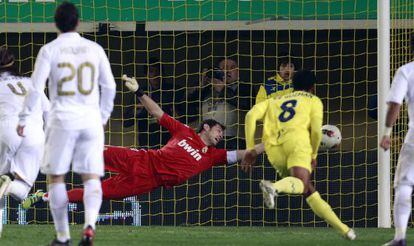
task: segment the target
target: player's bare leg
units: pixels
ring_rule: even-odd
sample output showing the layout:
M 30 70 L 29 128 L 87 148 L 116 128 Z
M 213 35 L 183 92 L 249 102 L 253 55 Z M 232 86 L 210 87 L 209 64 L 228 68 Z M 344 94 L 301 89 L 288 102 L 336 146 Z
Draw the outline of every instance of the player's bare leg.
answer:
M 68 217 L 67 209 L 68 201 L 66 186 L 64 182 L 64 175 L 48 175 L 48 181 L 49 199 L 50 207 L 52 215 L 54 222 L 56 233 L 56 238 L 51 245 L 70 245 L 70 235 Z
M 89 245 L 93 245 L 93 240 L 95 236 L 95 227 L 99 212 L 102 202 L 102 189 L 99 175 L 91 174 L 83 174 L 82 177 L 84 188 L 83 201 L 85 209 L 85 220 L 84 229 L 81 241 L 79 245 L 85 246 Z
M 298 167 L 294 167 L 290 169 L 290 171 L 292 176 L 297 178 L 301 180 L 304 184 L 303 193 L 306 198 L 308 204 L 316 215 L 323 219 L 343 236 L 347 239 L 352 240 L 356 238 L 355 232 L 341 221 L 333 211 L 330 205 L 325 201 L 321 197 L 314 187 L 311 181 L 311 176 L 310 172 L 306 168 Z

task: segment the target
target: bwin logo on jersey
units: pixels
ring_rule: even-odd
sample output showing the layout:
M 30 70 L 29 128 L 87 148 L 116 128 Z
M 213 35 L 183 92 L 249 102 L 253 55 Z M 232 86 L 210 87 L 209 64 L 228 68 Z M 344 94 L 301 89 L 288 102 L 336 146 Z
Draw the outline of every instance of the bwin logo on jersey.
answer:
M 203 157 L 198 153 L 200 151 L 197 149 L 195 149 L 187 143 L 185 139 L 184 139 L 179 142 L 178 141 L 178 146 L 183 147 L 184 151 L 185 150 L 198 161 Z

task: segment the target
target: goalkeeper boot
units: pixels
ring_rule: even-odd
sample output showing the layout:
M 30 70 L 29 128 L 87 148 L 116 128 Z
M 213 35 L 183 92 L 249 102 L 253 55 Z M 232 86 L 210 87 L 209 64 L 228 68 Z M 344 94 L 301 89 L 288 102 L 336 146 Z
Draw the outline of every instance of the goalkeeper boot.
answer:
M 343 235 L 345 239 L 351 240 L 355 240 L 356 239 L 356 235 L 354 230 L 353 229 L 349 229 L 349 231 Z
M 274 187 L 272 182 L 265 180 L 261 180 L 260 183 L 260 187 L 262 191 L 263 195 L 263 199 L 265 204 L 267 208 L 272 209 L 274 208 L 275 204 L 274 199 L 276 195 L 277 197 L 277 193 Z
M 93 240 L 95 235 L 95 231 L 93 230 L 92 226 L 89 225 L 88 227 L 84 229 L 82 238 L 80 242 L 79 241 L 79 246 L 92 246 L 93 244 Z
M 11 182 L 11 181 L 10 177 L 6 175 L 2 175 L 1 177 L 0 175 L 0 197 L 2 197 L 6 194 L 5 193 Z
M 406 245 L 406 241 L 405 239 L 397 240 L 394 239 L 382 245 L 385 246 L 406 246 L 407 244 Z
M 22 208 L 24 209 L 28 209 L 34 205 L 35 204 L 39 202 L 43 201 L 43 197 L 45 193 L 41 190 L 37 190 L 35 193 L 31 194 L 26 198 L 22 201 Z
M 71 240 L 67 240 L 66 242 L 62 242 L 57 239 L 55 239 L 48 245 L 53 246 L 72 246 L 72 244 Z

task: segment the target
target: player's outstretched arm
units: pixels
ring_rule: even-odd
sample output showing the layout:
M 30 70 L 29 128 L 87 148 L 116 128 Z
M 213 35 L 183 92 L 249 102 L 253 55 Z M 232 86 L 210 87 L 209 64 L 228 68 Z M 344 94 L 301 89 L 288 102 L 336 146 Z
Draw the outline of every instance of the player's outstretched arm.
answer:
M 160 108 L 158 104 L 151 99 L 151 98 L 144 94 L 143 90 L 139 87 L 139 85 L 137 81 L 134 77 L 131 78 L 126 75 L 123 75 L 122 78 L 125 82 L 126 87 L 132 92 L 134 92 L 137 96 L 140 101 L 148 112 L 150 114 L 158 120 L 160 120 L 164 113 L 164 111 Z
M 265 115 L 269 104 L 269 100 L 266 100 L 262 102 L 253 106 L 253 108 L 249 110 L 245 117 L 245 133 L 246 143 L 247 149 L 251 149 L 250 150 L 254 149 L 255 145 L 255 140 L 256 122 L 259 120 L 263 120 L 263 119 Z
M 251 169 L 253 165 L 255 162 L 257 155 L 258 155 L 264 152 L 264 144 L 262 143 L 255 145 L 255 148 L 251 150 L 246 150 L 248 149 L 242 150 L 237 150 L 237 161 L 242 161 L 241 166 L 242 171 L 247 172 L 251 171 Z
M 116 95 L 116 85 L 114 77 L 111 68 L 110 63 L 103 49 L 99 48 L 101 57 L 100 59 L 101 61 L 99 65 L 99 76 L 100 98 L 100 110 L 101 114 L 102 124 L 104 128 L 108 121 L 113 110 L 114 104 L 114 99 Z
M 391 143 L 391 139 L 390 137 L 393 125 L 394 125 L 399 115 L 401 104 L 393 102 L 389 102 L 388 104 L 388 108 L 386 116 L 386 128 L 380 143 L 380 147 L 382 147 L 386 152 L 390 147 Z
M 312 107 L 311 113 L 310 128 L 310 136 L 312 148 L 312 159 L 316 159 L 318 152 L 318 151 L 322 137 L 322 131 L 321 131 L 323 120 L 323 106 L 322 102 L 318 99 L 313 102 Z
M 245 152 L 241 156 L 242 158 L 241 167 L 243 171 L 249 171 L 256 161 L 257 155 L 258 155 L 255 143 L 255 139 L 254 139 L 256 128 L 256 124 L 257 120 L 263 119 L 266 113 L 269 104 L 269 100 L 266 100 L 256 105 L 245 115 L 245 126 L 246 148 Z M 262 150 L 260 147 L 258 150 Z M 264 146 L 263 149 L 264 151 Z
M 258 144 L 256 144 L 254 148 L 255 151 L 258 155 L 263 153 L 264 151 L 264 144 L 262 143 Z M 237 161 L 241 161 L 243 158 L 247 150 L 248 149 L 244 149 L 242 150 L 238 150 L 236 151 L 237 155 Z
M 390 136 L 392 131 L 392 128 L 396 121 L 399 115 L 400 108 L 407 94 L 409 81 L 406 72 L 403 68 L 399 68 L 395 74 L 392 83 L 387 99 L 388 107 L 386 118 L 385 126 L 383 135 L 381 139 L 380 146 L 382 148 L 386 151 L 390 148 L 391 140 Z
M 40 50 L 38 55 L 36 59 L 35 67 L 31 78 L 33 85 L 33 87 L 29 89 L 28 95 L 26 96 L 23 107 L 23 111 L 19 115 L 19 120 L 18 125 L 16 130 L 18 135 L 24 137 L 24 128 L 26 124 L 26 120 L 28 116 L 32 113 L 32 111 L 35 107 L 37 100 L 40 100 L 41 96 L 44 92 L 45 85 L 51 69 L 50 62 L 51 59 L 46 47 L 44 45 Z
M 34 109 L 37 102 L 41 97 L 41 93 L 35 90 L 31 89 L 30 89 L 28 94 L 25 98 L 23 109 L 19 114 L 19 120 L 18 125 L 16 130 L 18 135 L 22 137 L 24 137 L 24 129 L 26 124 L 26 120 L 29 115 L 31 115 Z

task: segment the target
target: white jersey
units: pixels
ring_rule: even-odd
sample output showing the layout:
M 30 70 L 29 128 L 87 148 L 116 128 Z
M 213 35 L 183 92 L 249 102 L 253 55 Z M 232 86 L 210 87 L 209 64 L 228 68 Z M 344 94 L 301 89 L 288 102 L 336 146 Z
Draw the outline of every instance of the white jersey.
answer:
M 12 75 L 8 72 L 4 72 L 0 74 L 0 124 L 5 125 L 11 125 L 14 129 L 17 124 L 18 120 L 18 114 L 22 111 L 25 98 L 27 95 L 29 90 L 33 88 L 31 80 L 27 77 L 17 76 Z M 28 124 L 33 124 L 42 127 L 43 125 L 43 114 L 49 110 L 49 102 L 44 93 L 41 93 L 41 100 L 38 100 L 34 106 L 32 112 L 26 121 L 31 122 Z
M 29 110 L 30 112 L 26 120 L 29 124 L 25 131 L 25 137 L 23 138 L 17 135 L 16 128 L 19 117 L 18 114 L 23 108 L 25 100 L 27 100 L 29 91 L 33 89 L 32 81 L 28 77 L 15 76 L 6 71 L 0 74 L 0 174 L 11 173 L 18 176 L 27 183 L 29 189 L 35 181 L 38 174 L 41 160 L 43 156 L 44 143 L 43 118 L 49 109 L 49 102 L 44 93 L 40 94 L 40 100 L 35 101 Z
M 402 104 L 404 99 L 408 105 L 409 126 L 409 130 L 406 137 L 405 142 L 408 143 L 414 144 L 414 62 L 410 62 L 400 67 L 395 74 L 387 100 L 387 102 L 392 102 Z
M 108 59 L 102 47 L 96 43 L 82 37 L 76 32 L 62 33 L 54 40 L 41 48 L 37 57 L 34 71 L 32 75 L 35 93 L 43 93 L 45 86 L 46 80 L 49 79 L 48 85 L 49 95 L 51 103 L 51 109 L 49 113 L 47 123 L 48 127 L 68 129 L 81 129 L 92 128 L 106 124 L 109 118 L 113 108 L 113 103 L 116 91 L 116 86 Z M 26 104 L 30 104 L 29 100 Z

